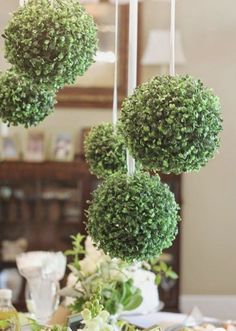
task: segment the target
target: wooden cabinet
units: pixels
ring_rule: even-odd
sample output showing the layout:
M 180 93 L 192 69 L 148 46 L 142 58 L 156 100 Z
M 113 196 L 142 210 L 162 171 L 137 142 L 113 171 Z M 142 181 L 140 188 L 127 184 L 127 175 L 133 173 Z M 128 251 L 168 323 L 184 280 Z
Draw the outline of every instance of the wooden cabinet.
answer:
M 71 241 L 70 236 L 79 232 L 85 233 L 85 210 L 92 190 L 97 181 L 89 172 L 87 166 L 83 160 L 79 161 L 66 163 L 51 162 L 37 163 L 13 162 L 4 162 L 0 163 L 0 235 L 1 248 L 5 244 L 8 239 L 11 243 L 20 238 L 27 242 L 27 250 L 41 250 L 64 251 L 71 246 Z M 0 270 L 4 270 L 11 274 L 11 272 L 16 266 L 14 261 L 10 258 L 1 250 Z M 22 290 L 18 300 L 15 304 L 20 309 L 24 309 L 24 290 Z
M 63 251 L 69 248 L 71 244 L 70 236 L 79 232 L 85 233 L 85 228 L 87 201 L 91 198 L 91 193 L 98 183 L 97 179 L 89 173 L 88 168 L 84 160 L 82 159 L 78 161 L 65 163 L 53 162 L 36 163 L 16 162 L 0 162 L 0 235 L 1 247 L 4 240 L 14 241 L 19 238 L 24 238 L 27 242 L 28 246 L 27 250 L 51 250 L 55 251 L 59 250 Z M 160 286 L 160 292 L 161 298 L 165 303 L 165 309 L 171 311 L 178 311 L 179 280 L 173 282 L 163 282 Z M 175 194 L 178 203 L 181 203 L 180 194 L 180 176 L 163 176 L 163 180 L 169 184 L 171 189 Z M 180 241 L 179 235 L 172 248 L 168 250 L 174 270 L 179 274 L 179 255 Z M 16 267 L 14 261 L 6 261 L 1 255 L 0 266 L 0 270 L 7 269 Z M 18 307 L 22 309 L 23 305 L 23 293 L 22 291 L 21 299 Z
M 169 262 L 174 270 L 180 277 L 176 280 L 171 280 L 163 279 L 163 280 L 159 287 L 160 298 L 165 304 L 164 310 L 171 312 L 179 312 L 179 285 L 181 276 L 180 273 L 180 247 L 181 239 L 180 241 L 181 235 L 181 221 L 179 224 L 179 230 L 177 238 L 176 238 L 172 247 L 165 251 L 169 256 L 170 260 Z M 171 175 L 161 175 L 163 182 L 165 182 L 169 185 L 170 189 L 174 194 L 177 202 L 180 206 L 182 205 L 181 196 L 181 176 Z
M 39 249 L 48 250 L 63 250 L 67 248 L 70 240 L 69 236 L 79 231 L 85 233 L 85 216 L 84 211 L 92 189 L 94 184 L 95 178 L 89 174 L 86 164 L 82 162 L 62 163 L 51 162 L 39 163 L 8 162 L 0 164 L 0 199 L 1 205 L 0 212 L 1 240 L 5 239 L 14 240 L 20 237 L 26 238 L 28 242 L 28 249 L 33 250 Z

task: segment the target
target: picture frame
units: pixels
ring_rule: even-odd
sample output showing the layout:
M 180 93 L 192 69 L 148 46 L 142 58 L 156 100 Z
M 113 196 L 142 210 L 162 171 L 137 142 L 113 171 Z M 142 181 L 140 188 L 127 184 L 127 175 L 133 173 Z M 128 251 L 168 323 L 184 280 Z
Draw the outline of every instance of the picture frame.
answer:
M 43 162 L 45 159 L 45 135 L 43 131 L 38 131 L 34 130 L 36 131 L 29 131 L 27 139 L 26 146 L 24 153 L 24 160 L 28 162 Z
M 74 144 L 74 140 L 72 134 L 68 132 L 61 132 L 54 135 L 51 148 L 51 153 L 50 158 L 52 161 L 65 162 L 73 161 L 74 157 L 74 153 L 75 149 Z
M 17 135 L 9 135 L 2 137 L 1 146 L 1 157 L 3 161 L 15 161 L 20 159 L 20 153 L 18 144 L 18 140 L 16 136 Z

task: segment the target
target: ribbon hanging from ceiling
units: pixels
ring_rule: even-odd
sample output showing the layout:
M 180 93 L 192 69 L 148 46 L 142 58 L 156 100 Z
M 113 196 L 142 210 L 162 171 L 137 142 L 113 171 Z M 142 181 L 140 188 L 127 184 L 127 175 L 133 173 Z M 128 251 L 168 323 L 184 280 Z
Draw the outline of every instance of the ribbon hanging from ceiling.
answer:
M 115 3 L 115 54 L 114 73 L 114 82 L 113 101 L 113 106 L 112 119 L 114 127 L 116 126 L 118 115 L 118 60 L 119 38 L 119 0 L 116 0 Z
M 170 33 L 170 63 L 169 72 L 170 76 L 175 76 L 175 27 L 176 9 L 176 0 L 171 0 L 171 14 Z
M 128 67 L 128 95 L 132 94 L 137 85 L 137 62 L 138 40 L 138 0 L 130 0 L 129 9 L 129 44 Z M 127 150 L 127 165 L 128 173 L 129 175 L 133 175 L 135 171 L 135 161 L 132 157 Z

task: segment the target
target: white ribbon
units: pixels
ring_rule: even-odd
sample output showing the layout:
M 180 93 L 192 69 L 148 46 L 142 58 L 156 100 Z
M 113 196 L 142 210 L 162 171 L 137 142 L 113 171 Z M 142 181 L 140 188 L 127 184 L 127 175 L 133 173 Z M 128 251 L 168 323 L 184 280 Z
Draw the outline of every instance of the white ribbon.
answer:
M 119 0 L 116 0 L 115 5 L 115 55 L 114 74 L 114 82 L 113 101 L 113 106 L 112 119 L 114 127 L 116 126 L 118 115 L 118 57 L 119 39 L 118 41 L 119 35 L 118 29 L 119 27 Z
M 170 63 L 169 72 L 170 76 L 175 76 L 175 24 L 176 6 L 176 0 L 171 0 L 171 15 L 170 34 Z
M 137 85 L 137 67 L 138 33 L 138 0 L 130 0 L 129 11 L 129 48 L 128 71 L 128 95 L 132 94 Z M 133 175 L 135 172 L 135 161 L 130 155 L 128 151 L 127 152 L 127 163 L 128 175 Z
M 19 0 L 19 3 L 20 7 L 23 7 L 25 3 L 25 0 Z

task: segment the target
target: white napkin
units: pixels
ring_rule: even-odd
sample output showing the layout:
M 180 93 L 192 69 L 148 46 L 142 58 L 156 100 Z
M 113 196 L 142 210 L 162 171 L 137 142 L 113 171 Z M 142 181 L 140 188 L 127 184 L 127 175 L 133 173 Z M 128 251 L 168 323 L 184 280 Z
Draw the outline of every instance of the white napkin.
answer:
M 53 252 L 33 251 L 35 252 L 29 252 L 18 255 L 16 259 L 18 269 L 21 274 L 27 279 L 36 277 L 40 277 L 44 279 L 49 279 L 53 281 L 58 281 L 62 279 L 65 273 L 66 265 L 66 257 L 60 252 L 55 253 Z

